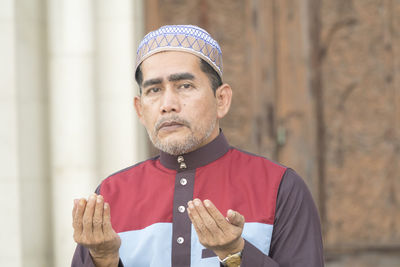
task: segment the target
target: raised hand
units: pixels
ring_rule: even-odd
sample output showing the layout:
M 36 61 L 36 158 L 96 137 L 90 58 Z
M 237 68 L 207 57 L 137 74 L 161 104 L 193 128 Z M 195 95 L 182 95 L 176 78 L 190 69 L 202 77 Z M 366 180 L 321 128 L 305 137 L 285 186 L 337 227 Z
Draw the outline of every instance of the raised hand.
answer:
M 103 197 L 100 195 L 92 194 L 88 200 L 84 198 L 74 200 L 74 205 L 72 213 L 73 218 L 74 240 L 78 243 L 88 248 L 96 267 L 110 266 L 118 266 L 119 258 L 119 248 L 121 244 L 120 236 L 115 232 L 112 227 L 110 217 L 110 207 L 108 203 L 105 203 Z
M 221 259 L 223 259 L 229 255 L 243 250 L 244 246 L 244 240 L 241 236 L 243 229 L 245 220 L 243 216 L 237 212 L 232 210 L 228 210 L 226 219 L 210 200 L 204 200 L 204 202 L 198 199 L 193 200 L 188 202 L 188 209 L 187 209 L 189 217 L 198 235 L 200 243 L 207 248 L 213 250 L 216 255 Z

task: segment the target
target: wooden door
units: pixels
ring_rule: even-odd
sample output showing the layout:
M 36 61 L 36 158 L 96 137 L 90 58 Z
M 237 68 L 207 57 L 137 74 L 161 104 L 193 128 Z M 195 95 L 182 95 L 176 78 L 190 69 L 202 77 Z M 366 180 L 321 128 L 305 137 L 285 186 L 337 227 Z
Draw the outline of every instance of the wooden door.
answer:
M 231 111 L 222 123 L 222 127 L 231 144 L 280 162 L 295 169 L 306 181 L 318 206 L 323 227 L 327 266 L 395 266 L 400 263 L 400 35 L 400 2 L 395 0 L 376 1 L 370 0 L 339 1 L 319 0 L 296 1 L 292 0 L 194 0 L 190 1 L 168 0 L 146 0 L 146 20 L 147 30 L 153 30 L 164 24 L 195 24 L 207 29 L 221 45 L 224 57 L 224 81 L 233 86 L 234 96 Z

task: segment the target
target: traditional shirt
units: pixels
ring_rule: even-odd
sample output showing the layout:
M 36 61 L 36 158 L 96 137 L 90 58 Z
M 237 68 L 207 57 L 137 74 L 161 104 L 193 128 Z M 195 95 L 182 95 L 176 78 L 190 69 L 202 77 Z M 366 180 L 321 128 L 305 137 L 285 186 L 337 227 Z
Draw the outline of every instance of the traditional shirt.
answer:
M 224 216 L 229 208 L 238 212 L 246 218 L 242 236 L 245 240 L 241 267 L 305 267 L 323 267 L 323 254 L 320 224 L 318 214 L 310 193 L 302 179 L 292 170 L 262 157 L 245 152 L 229 146 L 222 132 L 212 142 L 192 152 L 177 157 L 161 152 L 160 156 L 145 161 L 111 175 L 101 183 L 97 191 L 111 206 L 111 221 L 113 228 L 120 236 L 122 243 L 119 251 L 120 257 L 120 266 L 149 267 L 204 267 L 221 266 L 215 254 L 201 245 L 186 211 L 187 202 L 195 198 L 211 200 Z M 94 266 L 87 249 L 78 244 L 71 266 Z

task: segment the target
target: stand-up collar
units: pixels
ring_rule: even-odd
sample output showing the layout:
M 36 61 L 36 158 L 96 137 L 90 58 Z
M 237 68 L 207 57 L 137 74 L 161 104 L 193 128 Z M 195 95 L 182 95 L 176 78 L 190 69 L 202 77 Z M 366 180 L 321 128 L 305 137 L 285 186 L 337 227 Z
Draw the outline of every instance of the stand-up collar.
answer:
M 223 156 L 229 149 L 229 145 L 221 130 L 219 135 L 212 141 L 204 146 L 194 151 L 184 154 L 176 156 L 171 155 L 165 152 L 161 151 L 160 156 L 160 160 L 161 164 L 170 169 L 173 169 L 178 171 L 182 171 L 190 169 L 194 169 L 205 165 L 210 163 Z

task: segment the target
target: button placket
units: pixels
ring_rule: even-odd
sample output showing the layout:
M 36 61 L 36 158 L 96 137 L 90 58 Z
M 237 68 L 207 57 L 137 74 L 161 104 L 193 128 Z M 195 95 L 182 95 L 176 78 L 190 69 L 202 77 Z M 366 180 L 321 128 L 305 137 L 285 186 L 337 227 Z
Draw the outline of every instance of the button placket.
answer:
M 188 182 L 186 178 L 184 177 L 182 177 L 179 182 L 180 182 L 180 183 L 182 186 L 186 186 Z M 182 214 L 184 213 L 186 209 L 184 205 L 180 205 L 178 208 L 178 211 Z
M 172 266 L 190 266 L 191 242 L 191 222 L 186 212 L 186 203 L 193 198 L 195 170 L 182 169 L 177 172 L 175 179 L 175 184 L 173 208 L 173 235 L 172 244 Z M 184 159 L 179 157 L 177 158 L 178 164 L 183 163 Z

